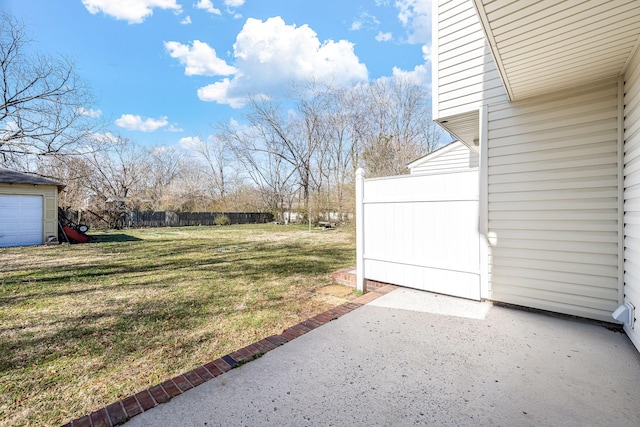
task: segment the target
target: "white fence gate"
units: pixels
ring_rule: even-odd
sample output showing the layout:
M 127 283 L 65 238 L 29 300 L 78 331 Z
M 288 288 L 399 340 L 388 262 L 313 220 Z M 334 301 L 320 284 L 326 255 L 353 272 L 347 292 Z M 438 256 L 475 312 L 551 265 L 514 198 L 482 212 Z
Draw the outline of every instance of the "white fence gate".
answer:
M 478 170 L 430 175 L 411 175 L 370 179 L 365 180 L 363 171 L 359 169 L 356 181 L 357 215 L 357 255 L 358 285 L 361 289 L 365 279 L 478 300 L 480 299 L 480 238 L 479 229 Z

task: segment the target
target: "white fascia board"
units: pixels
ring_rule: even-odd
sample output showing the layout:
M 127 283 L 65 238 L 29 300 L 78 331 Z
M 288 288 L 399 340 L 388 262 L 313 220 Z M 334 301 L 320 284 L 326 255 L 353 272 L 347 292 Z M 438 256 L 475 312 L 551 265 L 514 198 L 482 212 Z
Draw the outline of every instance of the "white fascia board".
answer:
M 512 89 L 507 76 L 506 70 L 499 52 L 495 38 L 493 35 L 491 28 L 482 0 L 471 0 L 473 3 L 486 39 L 497 67 L 504 87 L 507 93 L 509 100 L 511 101 L 515 100 Z

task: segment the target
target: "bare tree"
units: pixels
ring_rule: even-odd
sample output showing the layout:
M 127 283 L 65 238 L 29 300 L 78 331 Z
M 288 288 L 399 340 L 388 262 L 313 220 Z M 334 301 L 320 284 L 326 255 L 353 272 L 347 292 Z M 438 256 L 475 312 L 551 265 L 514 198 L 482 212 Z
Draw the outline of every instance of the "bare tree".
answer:
M 310 190 L 320 191 L 328 174 L 322 172 L 329 156 L 328 143 L 330 135 L 328 116 L 330 112 L 332 90 L 331 86 L 321 86 L 313 81 L 297 88 L 297 114 L 293 119 L 294 127 L 298 132 L 297 138 L 299 142 L 298 146 L 299 160 L 298 172 L 301 176 L 300 181 L 305 195 Z
M 57 156 L 67 154 L 76 154 L 87 149 L 89 141 L 87 139 L 96 124 L 85 114 L 92 100 L 90 90 L 75 72 L 73 62 L 63 57 L 47 55 L 33 51 L 24 25 L 9 15 L 1 14 L 0 20 L 0 162 L 6 165 L 17 165 L 24 169 L 37 156 Z
M 368 125 L 366 113 L 366 105 L 363 101 L 362 87 L 335 90 L 330 93 L 331 104 L 329 113 L 325 117 L 328 135 L 325 142 L 328 146 L 321 151 L 325 153 L 320 171 L 326 178 L 326 202 L 328 209 L 337 213 L 340 220 L 347 220 L 348 211 L 352 211 L 352 205 L 347 203 L 355 189 L 351 184 L 355 175 L 355 171 L 359 164 L 364 131 Z
M 353 190 L 351 185 L 356 167 L 366 166 L 369 176 L 380 176 L 406 173 L 406 163 L 437 148 L 440 139 L 437 128 L 432 122 L 426 90 L 412 81 L 401 78 L 390 78 L 346 89 L 336 89 L 311 82 L 293 89 L 290 101 L 286 104 L 263 98 L 252 98 L 249 104 L 245 127 L 221 126 L 221 135 L 228 139 L 229 145 L 256 185 L 280 201 L 276 202 L 281 212 L 284 185 L 288 186 L 286 194 L 299 194 L 298 206 L 306 218 L 310 218 L 312 207 L 316 215 L 321 211 L 328 215 L 337 213 L 341 219 L 346 219 Z
M 199 164 L 185 163 L 183 170 L 178 179 L 171 183 L 169 190 L 170 197 L 166 201 L 162 208 L 172 210 L 198 212 L 207 211 L 212 207 L 214 202 L 206 191 L 206 186 L 207 178 Z
M 434 150 L 439 143 L 440 135 L 438 128 L 431 120 L 431 114 L 427 92 L 423 87 L 408 79 L 400 77 L 380 79 L 370 85 L 366 94 L 366 103 L 368 107 L 368 118 L 370 125 L 366 131 L 362 155 L 367 169 L 368 177 L 391 175 L 397 175 L 407 173 L 406 164 L 413 160 Z
M 277 131 L 270 126 L 255 122 L 254 126 L 242 128 L 235 128 L 229 125 L 221 125 L 221 136 L 225 138 L 228 146 L 234 154 L 238 162 L 244 169 L 252 182 L 259 188 L 263 203 L 266 208 L 276 213 L 281 220 L 287 221 L 286 212 L 290 210 L 296 187 L 294 183 L 295 167 L 286 157 L 285 148 L 280 142 L 280 137 Z
M 258 135 L 249 136 L 249 138 L 258 138 L 259 144 L 249 141 L 236 145 L 254 152 L 263 154 L 263 159 L 277 159 L 277 170 L 281 170 L 286 165 L 292 169 L 292 174 L 285 173 L 286 179 L 282 183 L 289 183 L 291 178 L 296 180 L 301 193 L 303 217 L 310 218 L 310 194 L 323 186 L 323 176 L 318 172 L 323 162 L 320 158 L 325 154 L 321 150 L 326 147 L 328 133 L 324 116 L 328 110 L 328 90 L 312 82 L 307 85 L 293 88 L 296 110 L 286 109 L 282 105 L 267 99 L 250 98 L 249 112 L 245 117 L 251 130 L 257 131 Z M 247 162 L 247 156 L 238 158 Z
M 173 195 L 171 190 L 171 186 L 184 172 L 187 166 L 181 152 L 176 147 L 167 147 L 163 146 L 152 148 L 148 153 L 149 156 L 147 160 L 149 169 L 145 175 L 145 199 L 147 199 L 150 207 L 155 210 L 163 210 Z
M 207 176 L 209 185 L 207 187 L 213 199 L 219 202 L 223 201 L 231 190 L 230 176 L 234 174 L 230 170 L 230 155 L 225 138 L 216 134 L 206 139 L 198 138 L 194 144 L 193 149 L 204 165 L 204 174 Z
M 58 204 L 62 209 L 67 210 L 79 211 L 86 207 L 88 200 L 88 189 L 87 185 L 93 172 L 92 168 L 86 158 L 82 156 L 66 156 L 62 157 L 52 156 L 48 156 L 43 158 L 38 167 L 39 174 L 46 176 L 55 178 L 59 182 L 64 183 L 65 187 L 58 195 Z
M 129 210 L 139 208 L 144 199 L 144 182 L 149 169 L 147 161 L 147 152 L 136 145 L 131 141 L 127 139 L 116 137 L 114 143 L 109 151 L 95 152 L 85 157 L 89 163 L 92 173 L 86 182 L 91 198 L 92 211 L 99 214 L 108 221 L 110 227 L 117 227 L 124 214 Z

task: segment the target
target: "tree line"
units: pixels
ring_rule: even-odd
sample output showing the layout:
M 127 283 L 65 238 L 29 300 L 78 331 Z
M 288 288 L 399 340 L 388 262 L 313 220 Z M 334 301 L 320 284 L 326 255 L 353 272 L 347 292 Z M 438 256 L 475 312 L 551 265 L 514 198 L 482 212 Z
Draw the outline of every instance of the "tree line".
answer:
M 73 62 L 65 58 L 32 51 L 24 25 L 8 15 L 0 17 L 0 68 L 3 98 L 0 102 L 0 165 L 18 170 L 29 171 L 61 181 L 67 186 L 60 196 L 60 207 L 76 210 L 83 209 L 108 218 L 126 210 L 221 211 L 269 211 L 285 222 L 294 211 L 298 220 L 315 219 L 322 216 L 346 221 L 354 211 L 354 175 L 357 167 L 364 167 L 369 177 L 407 173 L 405 164 L 435 149 L 442 137 L 431 119 L 429 94 L 426 88 L 406 77 L 389 77 L 347 88 L 312 81 L 292 86 L 288 94 L 278 99 L 253 96 L 236 120 L 211 124 L 211 135 L 192 138 L 189 145 L 146 147 L 131 140 L 104 131 L 106 125 L 87 115 L 93 100 L 88 86 L 77 76 Z

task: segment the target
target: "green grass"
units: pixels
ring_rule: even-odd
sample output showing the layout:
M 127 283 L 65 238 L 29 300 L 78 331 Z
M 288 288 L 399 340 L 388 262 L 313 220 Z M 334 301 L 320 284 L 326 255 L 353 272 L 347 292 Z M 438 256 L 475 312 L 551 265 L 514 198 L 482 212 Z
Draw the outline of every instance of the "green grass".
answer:
M 330 283 L 330 272 L 355 264 L 355 242 L 353 229 L 308 232 L 305 228 L 268 225 L 170 228 L 91 233 L 97 241 L 89 244 L 0 249 L 0 425 L 59 425 L 270 335 L 333 306 L 342 301 L 317 290 Z

